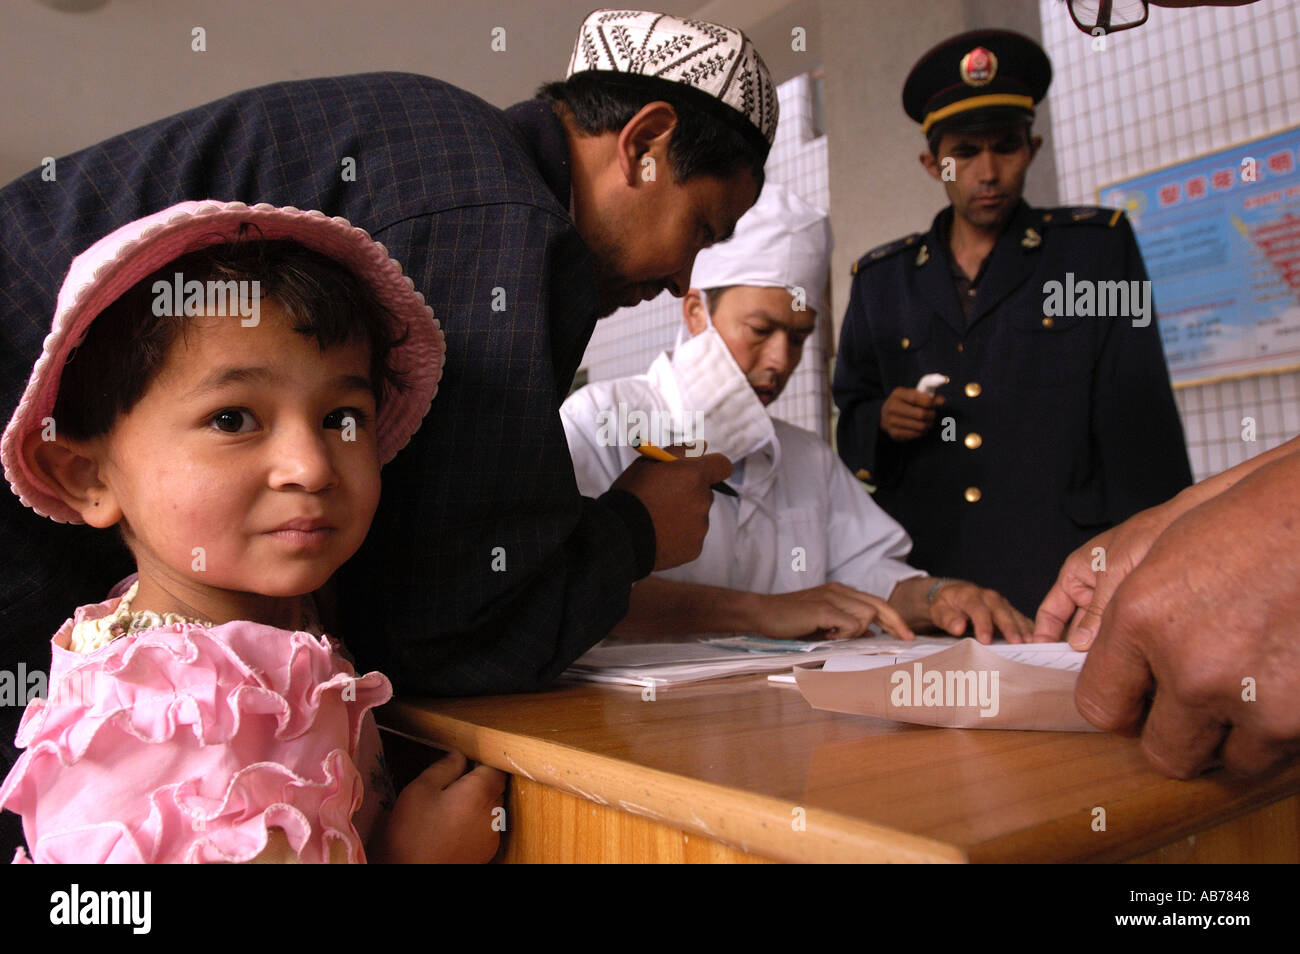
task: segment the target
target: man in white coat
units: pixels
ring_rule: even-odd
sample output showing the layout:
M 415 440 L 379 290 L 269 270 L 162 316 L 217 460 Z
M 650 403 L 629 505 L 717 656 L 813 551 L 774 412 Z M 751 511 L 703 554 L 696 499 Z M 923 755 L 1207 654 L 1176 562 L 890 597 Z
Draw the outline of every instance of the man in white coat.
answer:
M 797 365 L 822 305 L 832 240 L 827 216 L 776 183 L 768 183 L 756 205 L 738 221 L 735 238 L 699 253 L 683 305 L 684 325 L 675 348 L 656 357 L 647 374 L 593 383 L 572 395 L 560 408 L 580 490 L 591 497 L 603 493 L 637 456 L 637 443 L 677 444 L 676 455 L 702 453 L 701 441 L 734 461 L 730 482 L 740 496 L 715 495 L 703 551 L 697 560 L 647 578 L 634 586 L 629 611 L 614 633 L 630 637 L 742 631 L 789 639 L 816 634 L 847 638 L 864 635 L 872 623 L 906 639 L 918 628 L 936 628 L 957 636 L 971 627 L 979 641 L 990 642 L 996 630 L 1015 642 L 1029 639 L 1034 626 L 997 593 L 963 581 L 931 578 L 905 562 L 912 543 L 902 527 L 878 507 L 829 446 L 816 435 L 770 416 L 765 409 L 778 396 Z

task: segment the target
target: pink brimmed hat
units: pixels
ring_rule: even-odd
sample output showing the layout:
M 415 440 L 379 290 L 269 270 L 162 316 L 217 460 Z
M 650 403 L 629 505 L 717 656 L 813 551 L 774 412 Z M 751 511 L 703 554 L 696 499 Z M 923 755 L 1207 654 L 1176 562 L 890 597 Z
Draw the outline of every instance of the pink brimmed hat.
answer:
M 428 410 L 443 369 L 445 338 L 431 310 L 400 266 L 368 233 L 342 218 L 286 207 L 206 200 L 183 202 L 120 227 L 74 258 L 59 293 L 53 325 L 22 398 L 0 441 L 5 478 L 23 503 L 40 514 L 61 522 L 82 523 L 80 516 L 60 500 L 41 476 L 28 468 L 21 451 L 25 436 L 41 429 L 55 406 L 61 375 L 70 354 L 83 339 L 91 323 L 108 306 L 138 282 L 185 253 L 234 240 L 244 224 L 253 224 L 260 240 L 290 239 L 333 259 L 363 279 L 395 318 L 395 337 L 406 337 L 392 352 L 388 361 L 402 376 L 407 389 L 386 395 L 377 418 L 378 457 L 383 465 L 410 441 Z

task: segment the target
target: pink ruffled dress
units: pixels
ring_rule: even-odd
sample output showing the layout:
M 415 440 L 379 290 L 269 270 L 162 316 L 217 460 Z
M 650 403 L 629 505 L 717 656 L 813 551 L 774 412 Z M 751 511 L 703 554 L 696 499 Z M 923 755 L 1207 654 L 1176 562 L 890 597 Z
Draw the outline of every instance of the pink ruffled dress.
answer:
M 357 763 L 367 711 L 391 698 L 390 681 L 375 671 L 360 677 L 328 638 L 241 621 L 212 626 L 173 621 L 126 633 L 87 653 L 71 650 L 74 628 L 116 614 L 121 597 L 78 609 L 55 636 L 47 699 L 32 700 L 21 721 L 16 743 L 25 750 L 0 788 L 0 807 L 22 814 L 26 839 L 36 863 L 244 862 L 256 859 L 272 841 L 293 851 L 288 860 L 309 863 L 365 860 L 362 839 L 352 821 L 365 793 Z M 14 862 L 29 861 L 20 848 Z

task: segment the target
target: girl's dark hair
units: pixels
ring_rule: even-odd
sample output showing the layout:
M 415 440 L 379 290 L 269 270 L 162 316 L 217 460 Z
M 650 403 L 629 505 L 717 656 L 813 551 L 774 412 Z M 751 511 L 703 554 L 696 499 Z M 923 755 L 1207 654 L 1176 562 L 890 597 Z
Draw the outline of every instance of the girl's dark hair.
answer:
M 287 314 L 296 332 L 314 338 L 322 350 L 344 343 L 367 343 L 370 351 L 370 378 L 380 405 L 390 392 L 405 390 L 400 375 L 388 364 L 391 351 L 404 340 L 391 337 L 391 314 L 366 283 L 338 262 L 291 240 L 261 240 L 247 236 L 258 234 L 254 226 L 245 226 L 234 241 L 210 246 L 175 259 L 130 288 L 97 316 L 64 367 L 53 415 L 61 433 L 80 441 L 107 434 L 120 416 L 129 412 L 141 399 L 159 371 L 177 335 L 184 335 L 191 316 L 155 315 L 153 286 L 159 280 L 171 285 L 178 272 L 184 281 L 259 282 L 261 300 L 271 299 Z
M 565 81 L 544 84 L 537 95 L 551 102 L 564 103 L 572 112 L 577 126 L 590 136 L 622 129 L 646 104 L 656 101 L 667 101 L 677 113 L 677 125 L 670 140 L 668 154 L 670 170 L 677 183 L 701 174 L 727 179 L 744 169 L 754 177 L 761 193 L 764 180 L 764 164 L 768 155 L 753 140 L 762 137 L 755 128 L 750 136 L 736 128 L 748 121 L 731 107 L 684 84 L 635 75 L 583 71 Z

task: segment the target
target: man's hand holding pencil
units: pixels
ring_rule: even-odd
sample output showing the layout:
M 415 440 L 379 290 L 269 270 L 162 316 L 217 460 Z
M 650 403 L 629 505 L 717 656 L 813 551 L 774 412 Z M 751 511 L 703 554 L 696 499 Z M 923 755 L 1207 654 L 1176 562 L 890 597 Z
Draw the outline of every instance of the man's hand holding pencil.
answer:
M 713 499 L 713 485 L 731 475 L 732 465 L 728 458 L 716 453 L 686 458 L 683 448 L 670 448 L 665 452 L 673 458 L 671 462 L 651 458 L 645 454 L 629 466 L 614 483 L 611 489 L 620 489 L 635 495 L 645 507 L 654 525 L 656 540 L 655 571 L 663 570 L 695 560 L 702 551 L 709 524 L 708 518 Z

